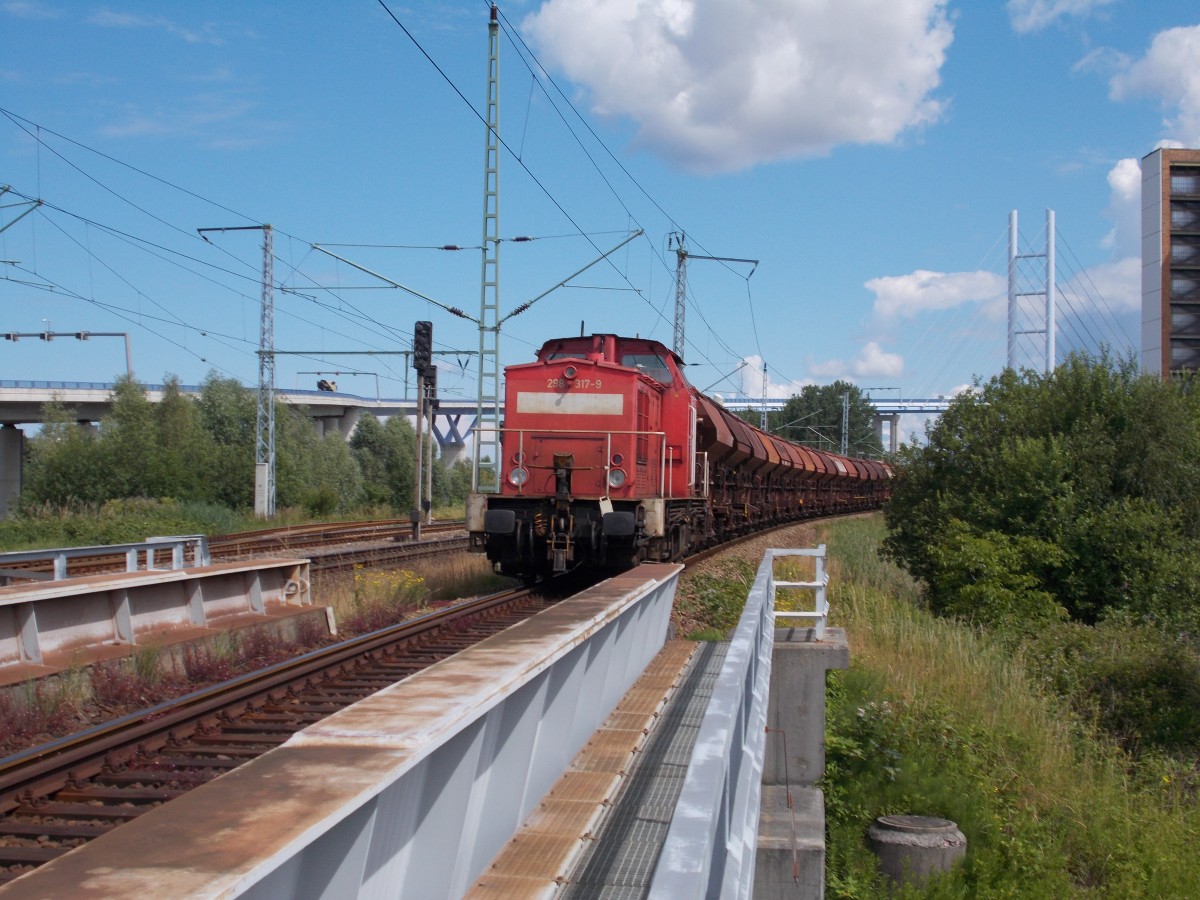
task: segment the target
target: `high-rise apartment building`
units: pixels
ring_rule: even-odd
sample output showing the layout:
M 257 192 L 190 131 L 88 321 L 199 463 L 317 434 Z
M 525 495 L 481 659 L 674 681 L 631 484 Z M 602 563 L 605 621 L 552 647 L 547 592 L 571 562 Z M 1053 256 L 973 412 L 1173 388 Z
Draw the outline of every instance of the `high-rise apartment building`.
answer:
M 1175 371 L 1200 370 L 1200 149 L 1158 149 L 1142 159 L 1142 370 L 1165 378 Z

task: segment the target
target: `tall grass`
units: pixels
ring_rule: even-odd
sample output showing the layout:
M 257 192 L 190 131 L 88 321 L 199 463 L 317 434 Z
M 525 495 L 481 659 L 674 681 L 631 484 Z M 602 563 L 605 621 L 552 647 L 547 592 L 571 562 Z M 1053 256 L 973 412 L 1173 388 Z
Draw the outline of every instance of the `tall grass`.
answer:
M 1029 672 L 1019 646 L 924 611 L 916 584 L 876 554 L 884 529 L 878 516 L 833 522 L 824 533 L 831 562 L 831 624 L 846 628 L 852 650 L 851 672 L 831 675 L 826 792 L 829 815 L 829 892 L 831 897 L 868 897 L 883 889 L 862 838 L 875 816 L 896 813 L 935 815 L 956 820 L 970 841 L 966 863 L 929 887 L 928 896 L 1024 896 L 1187 897 L 1200 895 L 1200 864 L 1195 849 L 1200 832 L 1200 810 L 1167 773 L 1155 780 L 1135 776 L 1134 761 L 1044 690 Z
M 322 605 L 332 606 L 339 633 L 357 634 L 395 624 L 427 610 L 430 606 L 503 589 L 512 585 L 514 581 L 493 574 L 489 562 L 481 555 L 453 553 L 421 562 L 420 573 L 411 570 L 356 567 L 353 573 L 323 577 L 314 587 L 314 595 Z

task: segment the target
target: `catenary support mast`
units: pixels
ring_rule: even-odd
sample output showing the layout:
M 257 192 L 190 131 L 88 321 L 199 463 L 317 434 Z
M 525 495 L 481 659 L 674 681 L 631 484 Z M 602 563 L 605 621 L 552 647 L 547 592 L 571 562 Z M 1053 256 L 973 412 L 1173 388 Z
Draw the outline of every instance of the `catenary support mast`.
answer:
M 499 258 L 500 244 L 499 221 L 499 28 L 497 7 L 492 3 L 488 31 L 488 69 L 486 115 L 487 122 L 483 222 L 479 359 L 477 419 L 473 473 L 473 491 L 492 492 L 499 490 L 500 454 L 500 406 L 501 394 L 499 344 L 500 315 L 499 306 Z

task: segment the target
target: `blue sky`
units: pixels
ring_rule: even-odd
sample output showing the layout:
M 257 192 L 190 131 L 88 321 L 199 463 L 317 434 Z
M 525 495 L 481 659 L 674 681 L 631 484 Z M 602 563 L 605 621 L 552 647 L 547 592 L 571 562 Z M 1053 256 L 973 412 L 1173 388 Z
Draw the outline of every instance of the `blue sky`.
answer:
M 692 254 L 759 259 L 759 266 L 690 261 L 686 356 L 694 384 L 713 393 L 762 392 L 784 397 L 802 385 L 846 378 L 885 397 L 948 394 L 1004 365 L 1008 212 L 1018 210 L 1023 253 L 1041 251 L 1046 208 L 1058 216 L 1059 351 L 1138 341 L 1139 159 L 1159 145 L 1200 146 L 1200 15 L 1192 3 L 1121 0 L 1011 0 L 1007 3 L 871 0 L 515 0 L 501 5 L 501 235 L 537 239 L 501 244 L 501 310 L 535 297 L 642 227 L 646 234 L 504 324 L 502 361 L 525 362 L 545 339 L 586 329 L 672 339 L 675 259 L 667 235 L 685 230 Z M 478 348 L 476 327 L 312 248 L 313 243 L 476 317 L 480 308 L 487 2 L 165 3 L 0 0 L 0 182 L 14 188 L 0 203 L 42 198 L 42 207 L 13 224 L 22 206 L 0 209 L 0 271 L 0 331 L 129 332 L 137 378 L 156 383 L 167 372 L 195 384 L 211 370 L 256 384 L 261 236 L 257 231 L 196 236 L 196 228 L 273 224 L 277 349 L 326 352 L 277 358 L 279 387 L 313 387 L 317 372 L 341 371 L 339 387 L 365 395 L 404 393 L 402 357 L 327 355 L 332 351 L 407 349 L 415 319 L 432 320 L 445 394 L 474 396 L 474 358 L 450 352 Z M 0 342 L 0 378 L 108 381 L 125 367 L 119 341 Z

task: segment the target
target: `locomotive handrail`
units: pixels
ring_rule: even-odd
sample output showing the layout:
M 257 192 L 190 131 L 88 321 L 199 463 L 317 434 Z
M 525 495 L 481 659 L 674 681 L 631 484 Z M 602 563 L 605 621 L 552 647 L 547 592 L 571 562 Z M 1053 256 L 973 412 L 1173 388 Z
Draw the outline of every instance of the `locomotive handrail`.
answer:
M 667 482 L 667 434 L 663 431 L 578 429 L 557 429 L 535 428 L 518 429 L 504 428 L 477 428 L 476 431 L 487 432 L 496 431 L 499 435 L 514 434 L 518 436 L 518 453 L 524 458 L 524 442 L 526 433 L 541 435 L 603 435 L 606 439 L 606 447 L 604 473 L 604 482 L 607 487 L 609 473 L 612 468 L 612 439 L 614 435 L 644 436 L 661 439 L 659 497 L 667 497 L 668 486 L 673 493 L 673 470 L 670 486 Z M 503 471 L 504 461 L 498 460 L 498 481 Z M 518 493 L 523 493 L 523 485 L 516 485 Z

